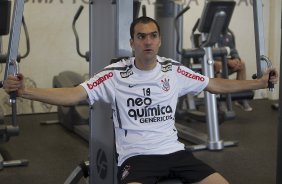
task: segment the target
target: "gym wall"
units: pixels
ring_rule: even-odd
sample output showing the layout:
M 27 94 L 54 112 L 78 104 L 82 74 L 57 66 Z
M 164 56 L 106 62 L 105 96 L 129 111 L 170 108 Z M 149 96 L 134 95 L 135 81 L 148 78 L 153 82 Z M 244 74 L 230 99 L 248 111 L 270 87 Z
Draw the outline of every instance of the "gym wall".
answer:
M 77 22 L 77 30 L 80 37 L 80 50 L 84 53 L 89 49 L 89 33 L 88 0 L 26 0 L 24 14 L 25 19 L 28 27 L 31 46 L 31 50 L 29 56 L 21 61 L 20 66 L 20 72 L 24 73 L 27 79 L 27 85 L 42 87 L 52 87 L 52 83 L 53 77 L 61 72 L 66 70 L 75 71 L 83 75 L 87 76 L 88 72 L 88 64 L 85 59 L 78 56 L 75 46 L 75 40 L 71 25 L 74 16 L 79 6 L 83 5 L 84 9 L 80 17 Z M 252 74 L 256 73 L 255 50 L 253 21 L 252 0 L 236 0 L 237 4 L 232 19 L 230 27 L 236 35 L 236 39 L 237 47 L 241 56 L 247 62 L 247 78 L 251 79 Z M 279 31 L 281 22 L 280 18 L 281 6 L 281 0 L 274 0 L 272 1 L 264 0 L 265 33 L 268 55 L 276 68 L 279 68 L 280 44 L 280 33 Z M 183 40 L 184 48 L 191 47 L 189 36 L 196 20 L 200 17 L 203 7 L 203 0 L 192 0 L 190 5 L 191 9 L 185 14 L 184 21 L 184 33 Z M 37 102 L 33 102 L 18 98 L 18 113 L 30 113 L 53 112 L 57 110 L 56 106 L 53 106 Z M 10 114 L 11 111 L 8 102 L 8 97 L 2 90 L 0 94 L 0 107 L 4 114 Z M 269 94 L 264 90 L 260 90 L 256 92 L 256 98 L 267 98 L 278 99 L 278 87 L 277 85 L 274 94 Z M 154 6 L 155 0 L 142 0 L 142 4 L 147 5 L 147 15 L 154 18 Z M 26 49 L 24 35 L 22 30 L 20 45 L 20 52 L 24 53 Z M 4 51 L 8 46 L 8 36 L 4 36 Z M 5 65 L 1 65 L 1 76 L 3 76 Z M 187 4 L 188 0 L 179 0 L 178 3 Z M 99 21 L 103 21 L 102 17 Z
M 72 22 L 75 14 L 80 5 L 85 6 L 77 22 L 77 30 L 80 37 L 80 48 L 83 53 L 89 50 L 89 25 L 88 27 L 89 20 L 88 1 L 84 0 L 26 0 L 24 11 L 24 15 L 29 32 L 30 42 L 30 52 L 29 56 L 20 62 L 20 71 L 24 74 L 27 79 L 27 85 L 42 87 L 52 87 L 52 83 L 53 77 L 63 71 L 69 70 L 77 72 L 88 77 L 88 64 L 84 58 L 79 57 L 76 51 L 74 34 L 72 30 Z M 57 107 L 37 102 L 33 102 L 19 98 L 18 99 L 17 103 L 18 107 L 18 113 L 46 112 L 57 111 Z M 1 90 L 0 105 L 5 114 L 9 114 L 11 112 L 8 101 L 8 96 Z M 26 49 L 24 33 L 22 28 L 20 44 L 20 52 L 24 53 Z M 4 49 L 8 49 L 8 43 L 9 37 L 5 35 L 3 45 Z M 5 65 L 1 65 L 1 75 L 4 76 Z

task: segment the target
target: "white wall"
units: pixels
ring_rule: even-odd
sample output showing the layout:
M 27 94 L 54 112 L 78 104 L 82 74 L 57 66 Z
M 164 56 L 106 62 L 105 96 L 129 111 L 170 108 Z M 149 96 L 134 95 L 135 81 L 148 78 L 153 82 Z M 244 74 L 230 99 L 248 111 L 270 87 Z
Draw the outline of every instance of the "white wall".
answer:
M 88 73 L 88 63 L 82 58 L 77 55 L 75 48 L 75 41 L 71 26 L 74 15 L 80 5 L 84 5 L 84 9 L 77 23 L 77 27 L 80 37 L 80 45 L 83 53 L 88 50 L 88 9 L 87 0 L 26 0 L 24 15 L 28 26 L 31 44 L 31 51 L 29 56 L 21 62 L 20 67 L 21 72 L 30 79 L 28 85 L 35 82 L 38 87 L 52 87 L 53 76 L 65 70 L 71 70 L 83 74 Z M 250 79 L 256 71 L 253 20 L 252 5 L 251 0 L 236 0 L 237 4 L 230 26 L 236 36 L 237 47 L 241 56 L 247 63 L 247 78 Z M 266 39 L 267 48 L 269 55 L 273 62 L 275 67 L 279 68 L 280 45 L 280 28 L 281 0 L 264 0 L 264 11 Z M 190 5 L 191 9 L 185 14 L 184 23 L 184 36 L 183 41 L 186 48 L 191 47 L 189 37 L 193 26 L 196 20 L 201 14 L 204 0 L 192 0 Z M 32 112 L 30 101 L 18 99 L 19 113 L 28 113 Z M 0 97 L 0 106 L 6 114 L 10 113 L 7 97 L 1 90 Z M 155 0 L 142 0 L 142 4 L 147 5 L 147 15 L 154 18 L 154 4 Z M 56 107 L 48 106 L 35 102 L 35 112 L 56 111 Z M 269 95 L 265 90 L 256 92 L 256 98 L 270 97 L 276 99 L 278 98 L 278 89 L 274 93 Z M 22 35 L 20 49 L 21 53 L 25 51 L 25 46 L 24 35 Z M 187 4 L 188 0 L 178 0 L 179 3 Z M 4 47 L 7 47 L 8 38 L 4 37 L 5 42 Z M 100 21 L 103 21 L 102 16 Z M 3 77 L 3 70 L 1 74 Z

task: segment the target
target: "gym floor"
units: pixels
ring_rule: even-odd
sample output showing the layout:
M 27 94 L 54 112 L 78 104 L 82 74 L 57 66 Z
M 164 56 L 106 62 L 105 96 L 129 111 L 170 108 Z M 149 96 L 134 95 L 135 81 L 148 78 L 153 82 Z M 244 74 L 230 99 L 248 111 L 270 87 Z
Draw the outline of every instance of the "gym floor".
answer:
M 88 160 L 88 143 L 73 133 L 68 131 L 59 124 L 49 125 L 41 125 L 40 122 L 44 121 L 57 119 L 57 113 L 43 114 L 23 115 L 18 117 L 18 122 L 20 122 L 20 135 L 17 137 L 12 137 L 9 142 L 0 144 L 0 152 L 4 154 L 7 159 L 28 159 L 30 164 L 26 167 L 17 167 L 5 168 L 0 171 L 0 183 L 7 184 L 62 184 L 66 178 L 79 163 L 84 160 Z M 207 150 L 195 152 L 196 157 L 206 162 L 216 169 L 233 184 L 275 184 L 276 173 L 276 163 L 278 111 L 272 109 L 271 106 L 273 102 L 268 100 L 254 100 L 250 102 L 254 110 L 251 112 L 245 112 L 234 106 L 236 117 L 234 120 L 227 121 L 220 125 L 220 133 L 223 140 L 229 141 L 235 140 L 239 141 L 239 146 L 226 148 L 221 151 L 209 151 Z M 206 123 L 194 123 L 188 122 L 189 126 L 205 131 L 206 127 Z

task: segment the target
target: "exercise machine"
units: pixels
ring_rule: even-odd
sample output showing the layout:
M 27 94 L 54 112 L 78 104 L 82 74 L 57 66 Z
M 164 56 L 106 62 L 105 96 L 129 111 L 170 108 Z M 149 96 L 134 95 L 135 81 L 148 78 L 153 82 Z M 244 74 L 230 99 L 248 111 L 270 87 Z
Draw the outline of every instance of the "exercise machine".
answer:
M 97 69 L 104 67 L 107 63 L 97 63 L 99 62 L 108 61 L 117 56 L 131 56 L 131 49 L 128 44 L 129 36 L 129 32 L 128 28 L 131 21 L 131 15 L 126 15 L 132 7 L 132 3 L 124 1 L 115 1 L 114 9 L 107 1 L 99 0 L 94 3 L 90 3 L 90 70 L 90 75 L 93 75 Z M 90 119 L 90 163 L 89 167 L 90 171 L 90 183 L 116 183 L 116 162 L 115 157 L 114 134 L 112 124 L 110 108 L 109 106 L 103 103 L 98 102 L 91 108 Z M 109 22 L 107 25 L 94 20 L 98 17 L 103 17 L 103 22 Z M 108 11 L 110 5 L 113 11 Z M 121 11 L 124 7 L 128 11 Z M 180 181 L 171 181 L 172 184 Z M 113 20 L 112 17 L 116 17 L 116 20 Z M 114 30 L 116 34 L 110 32 Z M 106 37 L 100 36 L 102 35 L 106 35 Z M 104 138 L 106 134 L 108 138 Z M 104 33 L 106 29 L 108 32 Z
M 6 61 L 6 65 L 5 70 L 4 79 L 6 79 L 8 75 L 17 75 L 18 71 L 18 63 L 20 59 L 27 56 L 29 52 L 29 45 L 27 48 L 27 52 L 24 56 L 20 56 L 18 53 L 19 42 L 20 38 L 20 33 L 22 22 L 24 23 L 24 19 L 23 18 L 24 0 L 17 0 L 14 4 L 11 31 L 9 39 L 8 54 L 2 54 L 2 45 L 1 48 L 1 63 L 3 59 Z M 10 93 L 10 101 L 12 109 L 12 113 L 11 124 L 5 126 L 4 122 L 0 122 L 0 136 L 1 140 L 5 142 L 9 140 L 10 137 L 19 135 L 19 127 L 16 118 L 17 113 L 16 110 L 16 92 Z M 1 36 L 9 33 L 10 16 L 10 12 L 11 2 L 7 0 L 5 1 L 0 1 L 1 13 L 4 13 L 5 15 L 0 14 L 2 19 L 2 16 L 5 20 L 3 22 L 5 26 L 1 25 Z M 28 166 L 28 160 L 22 159 L 23 160 L 18 160 L 4 161 L 3 157 L 0 154 L 0 169 L 3 169 L 4 167 L 17 166 Z M 27 33 L 25 24 L 24 24 L 26 35 Z M 2 81 L 0 86 L 3 87 Z M 0 120 L 2 121 L 3 116 Z M 29 38 L 26 36 L 27 40 Z
M 108 61 L 115 57 L 126 56 L 132 56 L 130 45 L 128 43 L 130 33 L 128 28 L 133 19 L 133 0 L 116 0 L 111 2 L 102 0 L 95 0 L 96 1 L 89 4 L 90 16 L 90 70 L 89 72 L 91 77 L 93 75 L 99 70 L 108 64 Z M 101 183 L 109 183 L 113 184 L 117 183 L 116 176 L 117 169 L 116 165 L 115 152 L 114 129 L 111 117 L 112 112 L 110 106 L 104 103 L 98 102 L 91 108 L 90 117 L 90 140 L 89 144 L 90 148 L 90 184 Z
M 203 74 L 211 78 L 215 77 L 214 76 L 213 57 L 213 53 L 217 53 L 212 48 L 217 41 L 219 37 L 219 35 L 226 32 L 228 28 L 236 2 L 232 1 L 210 1 L 210 3 L 206 4 L 198 25 L 198 30 L 201 34 L 201 43 L 200 47 L 203 48 L 205 53 L 202 65 Z M 204 149 L 216 150 L 220 150 L 228 146 L 234 146 L 238 143 L 234 141 L 224 141 L 220 139 L 219 132 L 219 122 L 217 106 L 217 99 L 215 95 L 205 91 L 204 93 L 204 97 L 206 116 L 206 120 L 208 128 L 208 137 L 201 135 L 192 136 L 198 138 L 199 138 L 199 144 L 193 146 L 189 149 L 195 150 Z M 192 132 L 188 133 L 187 127 L 177 124 L 180 136 L 186 139 L 191 140 Z M 225 55 L 222 51 L 224 57 L 226 57 L 226 52 Z
M 226 108 L 223 112 L 219 109 L 218 111 L 213 111 L 213 113 L 217 113 L 218 123 L 213 121 L 211 126 L 208 123 L 208 135 L 203 133 L 190 128 L 186 121 L 193 121 L 211 123 L 207 116 L 209 112 L 203 107 L 200 110 L 200 106 L 205 106 L 204 105 L 203 98 L 196 98 L 192 95 L 189 94 L 179 98 L 178 108 L 176 116 L 177 120 L 177 124 L 176 125 L 178 129 L 179 135 L 181 138 L 186 140 L 191 143 L 196 144 L 192 146 L 188 146 L 189 149 L 194 150 L 209 149 L 206 144 L 206 141 L 210 138 L 207 136 L 209 135 L 217 134 L 215 130 L 210 128 L 214 123 L 220 124 L 227 120 L 234 119 L 235 117 L 235 113 L 232 108 L 232 100 L 252 99 L 254 95 L 254 92 L 250 90 L 242 92 L 233 93 L 222 95 L 218 95 L 215 103 L 218 104 L 217 102 L 226 103 Z M 202 38 L 201 33 L 194 33 L 198 31 L 200 20 L 204 20 L 202 16 L 201 19 L 198 19 L 192 30 L 191 36 L 192 44 L 192 49 L 182 49 L 178 41 L 176 47 L 176 52 L 181 55 L 182 59 L 182 63 L 197 72 L 203 73 L 203 63 L 205 63 L 204 57 L 206 53 L 203 47 Z M 225 47 L 217 48 L 213 47 L 215 43 L 212 43 L 211 46 L 212 57 L 220 57 L 223 64 L 223 68 L 222 73 L 224 78 L 228 78 L 227 56 L 233 51 Z M 188 6 L 178 13 L 175 19 L 175 26 L 178 38 L 176 39 L 179 40 L 180 36 L 179 21 L 180 17 L 190 9 L 189 3 Z M 228 24 L 225 24 L 223 30 L 218 32 L 221 34 L 225 34 L 229 33 L 232 34 L 228 27 Z M 224 147 L 231 146 L 235 146 L 239 143 L 232 141 L 224 142 Z M 213 11 L 212 8 L 216 8 L 215 4 L 214 7 L 212 5 L 209 11 Z M 207 34 L 213 35 L 215 32 L 210 32 Z M 219 35 L 214 37 L 216 39 Z M 220 3 L 218 1 L 214 3 Z M 231 13 L 233 11 L 228 11 Z
M 132 14 L 133 10 L 133 0 L 117 0 L 112 2 L 101 0 L 96 0 L 95 3 L 91 2 L 89 3 L 90 17 L 90 71 L 90 76 L 94 75 L 95 72 L 107 65 L 109 61 L 113 58 L 132 55 L 130 46 L 128 42 L 130 33 L 129 32 L 130 23 L 132 22 L 133 18 Z M 116 173 L 117 169 L 116 164 L 116 156 L 114 138 L 114 130 L 111 115 L 112 113 L 109 105 L 100 102 L 96 102 L 92 108 L 91 106 L 90 119 L 90 139 L 89 143 L 90 149 L 89 153 L 90 157 L 89 167 L 90 179 L 91 184 L 97 183 L 102 184 L 113 184 L 117 183 Z M 76 173 L 74 170 L 73 177 L 78 173 L 80 169 L 76 167 Z M 66 179 L 68 183 L 73 180 Z M 101 21 L 101 17 L 103 17 L 103 21 Z M 107 21 L 107 25 L 103 23 Z
M 203 60 L 205 53 L 204 49 L 200 47 L 201 45 L 201 34 L 195 33 L 199 24 L 199 19 L 198 19 L 192 30 L 190 38 L 192 43 L 192 49 L 184 49 L 180 47 L 180 43 L 181 42 L 177 41 L 176 50 L 179 55 L 182 56 L 182 63 L 193 70 L 199 73 L 202 73 L 202 69 L 201 64 Z M 187 95 L 180 97 L 178 105 L 177 114 L 177 118 L 181 120 L 189 119 L 191 121 L 195 121 L 206 122 L 206 115 L 204 111 L 199 109 L 199 107 L 204 105 L 202 98 L 198 98 L 193 95 Z M 221 103 L 226 103 L 226 107 L 224 110 L 220 109 L 218 110 L 219 123 L 235 118 L 235 113 L 232 107 L 232 100 L 252 99 L 254 95 L 254 91 L 243 91 L 245 92 L 232 93 L 221 95 L 217 95 L 220 96 L 216 99 Z M 222 77 L 228 79 L 229 72 L 227 63 L 228 61 L 227 56 L 233 52 L 232 48 L 222 47 L 212 48 L 213 57 L 220 58 L 223 67 L 222 72 Z M 188 6 L 178 13 L 175 19 L 175 27 L 177 34 L 177 40 L 180 40 L 180 36 L 179 21 L 180 17 L 190 9 L 189 3 Z M 235 38 L 230 28 L 226 34 L 231 35 L 235 40 Z
M 89 107 L 88 102 L 85 101 L 75 106 L 71 106 L 67 107 L 63 106 L 58 106 L 58 122 L 62 125 L 67 129 L 75 133 L 87 141 L 89 141 L 90 130 L 89 129 Z M 53 77 L 53 87 L 57 88 L 64 87 L 73 87 L 78 85 L 85 81 L 84 77 L 76 72 L 70 71 L 64 71 Z M 84 55 L 80 50 L 79 37 L 76 27 L 76 23 L 83 10 L 84 7 L 81 5 L 78 9 L 74 17 L 72 24 L 72 29 L 74 33 L 75 37 L 76 44 L 76 48 L 78 55 L 85 59 L 89 63 L 89 51 L 86 51 Z M 141 1 L 133 1 L 133 18 L 137 18 L 139 14 L 141 6 Z M 143 15 L 145 15 L 145 10 L 143 5 L 142 10 Z M 114 58 L 112 62 L 115 60 L 119 60 L 121 58 Z
M 131 55 L 131 50 L 128 45 L 129 33 L 127 29 L 123 30 L 124 28 L 129 27 L 130 20 L 132 16 L 127 14 L 132 8 L 132 4 L 124 0 L 120 0 L 112 1 L 113 5 L 106 1 L 102 0 L 96 0 L 94 4 L 93 0 L 89 2 L 90 16 L 90 75 L 92 75 L 99 69 L 108 64 L 103 61 L 110 61 L 112 57 L 121 56 L 127 56 Z M 98 102 L 91 108 L 90 119 L 90 160 L 89 164 L 90 182 L 91 184 L 98 183 L 117 183 L 116 178 L 116 164 L 115 157 L 114 134 L 112 124 L 110 107 L 103 103 Z M 207 62 L 204 66 L 204 71 L 209 75 L 213 75 L 211 68 L 212 61 L 211 50 L 211 45 L 217 40 L 216 36 L 220 33 L 225 24 L 227 15 L 230 10 L 221 5 L 219 11 L 209 11 L 214 1 L 207 1 L 206 7 L 202 17 L 210 18 L 214 18 L 219 21 L 207 20 L 199 23 L 199 29 L 202 33 L 202 37 L 206 54 L 204 58 Z M 214 145 L 213 142 L 211 147 L 216 148 L 223 146 L 223 142 L 219 140 L 219 144 Z M 94 21 L 99 17 L 103 17 L 103 22 L 108 22 L 108 24 L 104 24 L 100 21 Z M 215 35 L 208 35 L 209 29 L 215 29 Z M 222 1 L 227 3 L 235 4 L 234 1 Z M 171 183 L 182 183 L 178 181 L 170 181 Z M 207 103 L 209 107 L 216 103 Z M 214 98 L 212 95 L 210 101 L 214 102 Z M 128 11 L 122 11 L 124 7 Z M 206 12 L 212 12 L 211 15 Z M 110 7 L 112 11 L 108 11 Z M 212 116 L 211 118 L 218 118 Z
M 181 51 L 182 60 L 185 58 L 203 58 L 202 66 L 201 67 L 204 75 L 210 77 L 214 77 L 213 68 L 213 51 L 212 46 L 217 42 L 219 35 L 223 32 L 227 30 L 233 11 L 235 5 L 234 1 L 223 0 L 223 1 L 212 0 L 206 2 L 203 10 L 202 15 L 196 28 L 201 34 L 201 48 L 197 49 L 187 49 Z M 183 124 L 177 121 L 176 126 L 180 137 L 193 142 L 197 142 L 197 145 L 189 146 L 188 145 L 188 149 L 195 150 L 205 149 L 216 150 L 220 150 L 227 146 L 232 146 L 238 143 L 231 141 L 225 141 L 225 142 L 220 139 L 219 133 L 217 107 L 216 96 L 205 91 L 204 96 L 206 110 L 205 114 L 194 111 L 189 113 L 189 115 L 194 115 L 194 117 L 200 117 L 201 119 L 205 119 L 208 127 L 208 136 L 202 133 L 194 130 Z M 160 24 L 164 33 L 166 33 L 165 29 L 171 29 L 170 26 Z M 227 52 L 222 49 L 218 52 L 224 56 Z M 166 49 L 171 50 L 177 51 L 178 45 L 176 50 L 174 47 L 174 49 L 166 47 Z M 187 10 L 190 8 L 185 8 L 184 11 Z M 162 55 L 168 52 L 160 53 Z M 173 13 L 169 14 L 173 16 Z M 157 20 L 159 21 L 158 17 L 157 15 Z M 172 33 L 172 30 L 168 31 Z M 183 12 L 178 13 L 182 14 Z

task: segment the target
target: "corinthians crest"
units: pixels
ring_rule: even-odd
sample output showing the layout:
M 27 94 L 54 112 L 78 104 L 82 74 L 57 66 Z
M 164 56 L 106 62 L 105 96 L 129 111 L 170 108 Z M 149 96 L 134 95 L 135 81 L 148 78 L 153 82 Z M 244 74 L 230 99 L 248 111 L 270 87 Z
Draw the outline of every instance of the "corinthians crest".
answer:
M 168 90 L 169 92 L 170 88 L 169 79 L 165 78 L 162 80 L 161 81 L 163 86 L 162 87 L 163 90 L 167 92 Z

